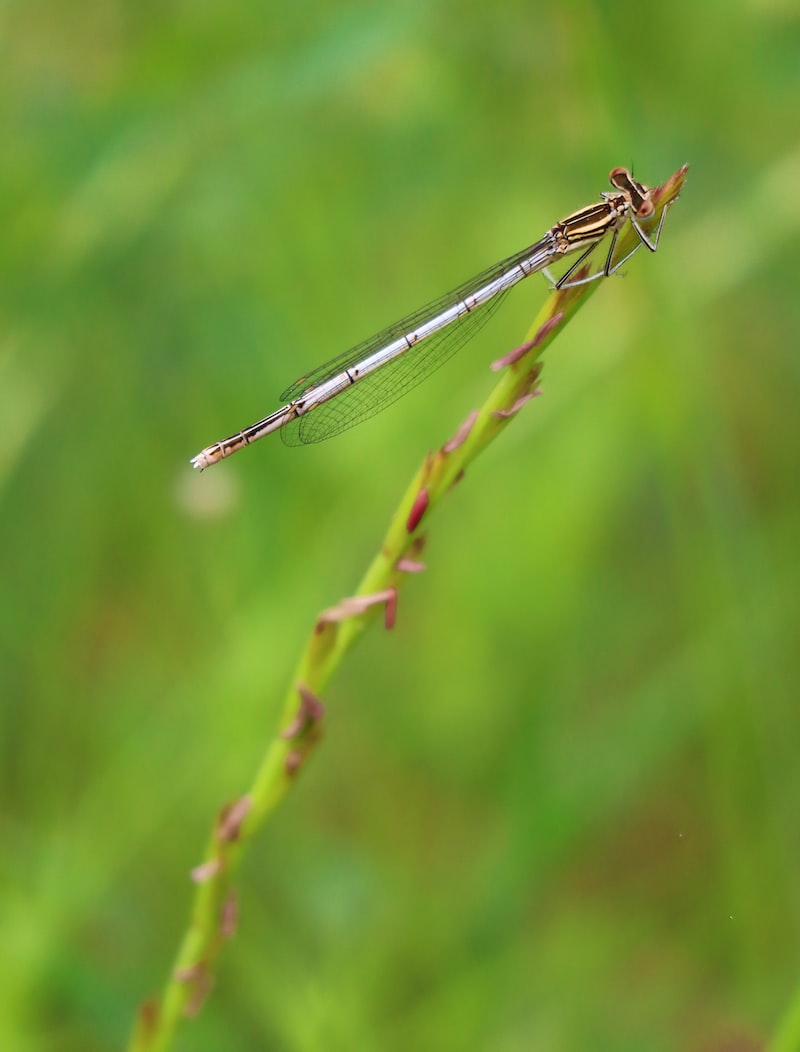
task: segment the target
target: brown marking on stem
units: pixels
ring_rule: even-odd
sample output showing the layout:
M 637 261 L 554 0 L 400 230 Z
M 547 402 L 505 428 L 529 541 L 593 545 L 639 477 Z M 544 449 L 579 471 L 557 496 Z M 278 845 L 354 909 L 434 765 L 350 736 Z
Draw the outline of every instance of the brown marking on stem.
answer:
M 155 1032 L 159 1017 L 159 1004 L 156 998 L 149 998 L 139 1006 L 137 1013 L 138 1021 L 138 1026 L 140 1033 L 144 1035 L 146 1040 Z
M 222 869 L 222 861 L 220 857 L 216 857 L 199 864 L 190 871 L 191 878 L 195 883 L 200 884 L 205 883 L 220 873 Z
M 397 588 L 392 588 L 388 590 L 391 594 L 386 602 L 385 615 L 385 626 L 386 630 L 390 630 L 395 626 L 397 607 Z
M 281 737 L 288 740 L 298 737 L 302 733 L 306 731 L 309 727 L 323 718 L 325 711 L 323 703 L 302 683 L 298 683 L 296 688 L 300 697 L 300 704 L 296 715 L 291 724 L 281 732 Z
M 558 311 L 547 321 L 541 326 L 535 335 L 531 343 L 533 347 L 538 347 L 550 333 L 554 328 L 558 326 L 564 317 L 564 311 Z
M 490 370 L 497 372 L 519 361 L 527 352 L 537 345 L 533 339 L 526 342 L 513 349 L 500 358 L 494 361 L 490 365 Z
M 232 938 L 236 931 L 238 920 L 238 900 L 235 890 L 230 890 L 221 907 L 219 929 L 223 939 L 228 940 Z
M 287 755 L 285 761 L 285 771 L 288 777 L 293 778 L 297 773 L 302 765 L 303 755 L 299 750 L 294 750 Z
M 419 525 L 429 505 L 429 493 L 426 487 L 422 487 L 418 492 L 408 516 L 406 523 L 406 529 L 408 533 L 413 533 Z
M 220 811 L 217 820 L 216 835 L 218 840 L 222 842 L 231 842 L 238 839 L 242 823 L 252 805 L 252 801 L 249 795 L 245 795 L 232 803 L 224 805 Z
M 442 452 L 446 454 L 452 453 L 464 443 L 469 435 L 478 417 L 478 412 L 477 410 L 470 413 L 457 430 L 454 436 L 443 445 Z
M 197 1018 L 214 984 L 214 977 L 203 963 L 197 976 L 191 982 L 191 992 L 183 1010 L 185 1018 Z
M 389 588 L 369 595 L 348 597 L 340 601 L 337 605 L 322 612 L 319 616 L 319 621 L 332 622 L 338 622 L 362 614 L 372 606 L 391 601 L 396 592 L 394 588 Z
M 410 573 L 422 573 L 426 568 L 426 564 L 422 562 L 413 560 L 403 555 L 395 564 L 395 569 L 401 572 Z
M 513 416 L 528 402 L 542 393 L 541 388 L 536 390 L 527 392 L 515 401 L 512 406 L 506 409 L 497 410 L 492 412 L 492 416 L 497 419 L 507 419 Z

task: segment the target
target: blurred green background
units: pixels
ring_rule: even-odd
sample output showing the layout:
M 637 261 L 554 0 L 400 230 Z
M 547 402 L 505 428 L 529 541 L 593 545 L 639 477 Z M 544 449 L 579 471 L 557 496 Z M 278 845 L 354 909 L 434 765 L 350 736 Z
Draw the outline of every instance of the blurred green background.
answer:
M 278 406 L 276 394 L 303 372 L 538 236 L 558 218 L 597 197 L 612 166 L 634 164 L 639 179 L 657 185 L 685 161 L 692 170 L 654 258 L 642 253 L 597 295 L 547 354 L 541 398 L 529 405 L 431 520 L 426 573 L 407 582 L 395 632 L 370 631 L 327 692 L 326 740 L 248 856 L 240 878 L 241 921 L 203 1014 L 180 1030 L 177 1050 L 746 1050 L 760 1048 L 784 1026 L 800 988 L 799 648 L 800 18 L 796 1 L 633 3 L 310 3 L 45 1 L 1 5 L 0 281 L 3 816 L 1 1047 L 16 1050 L 121 1048 L 138 1003 L 161 988 L 187 917 L 190 882 L 216 808 L 246 789 L 274 725 L 283 692 L 316 613 L 353 590 L 421 456 L 447 437 L 496 382 L 486 364 L 521 341 L 547 290 L 540 278 L 525 283 L 457 360 L 376 420 L 322 446 L 289 450 L 275 437 L 200 476 L 187 466 L 191 454 Z

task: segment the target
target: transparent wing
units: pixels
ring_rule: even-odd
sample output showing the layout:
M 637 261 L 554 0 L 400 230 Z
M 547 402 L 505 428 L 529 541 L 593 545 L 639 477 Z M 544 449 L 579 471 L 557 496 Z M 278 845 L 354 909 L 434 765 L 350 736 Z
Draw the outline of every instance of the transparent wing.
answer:
M 463 346 L 493 314 L 507 293 L 507 288 L 444 328 L 429 336 L 389 363 L 359 380 L 332 399 L 316 407 L 281 429 L 281 436 L 287 445 L 300 445 L 318 442 L 340 433 L 380 412 L 425 379 Z M 376 351 L 388 345 L 492 282 L 538 252 L 542 252 L 542 265 L 546 264 L 548 240 L 544 239 L 498 263 L 300 378 L 281 394 L 282 401 L 290 402 L 300 398 L 309 390 L 359 363 Z
M 338 434 L 375 415 L 419 384 L 453 355 L 489 320 L 509 290 L 505 290 L 458 321 L 422 340 L 400 356 L 346 388 L 335 397 L 313 408 L 281 429 L 280 434 L 285 444 L 294 446 L 319 442 Z M 347 366 L 341 365 L 333 371 L 333 376 Z
M 550 244 L 546 238 L 496 264 L 379 332 L 299 378 L 280 395 L 281 400 L 289 402 L 298 398 L 310 388 L 324 382 L 361 361 L 375 351 L 389 344 L 399 337 L 412 331 L 424 322 L 440 313 L 497 278 L 517 264 L 543 250 Z M 546 265 L 547 259 L 543 258 L 542 265 Z

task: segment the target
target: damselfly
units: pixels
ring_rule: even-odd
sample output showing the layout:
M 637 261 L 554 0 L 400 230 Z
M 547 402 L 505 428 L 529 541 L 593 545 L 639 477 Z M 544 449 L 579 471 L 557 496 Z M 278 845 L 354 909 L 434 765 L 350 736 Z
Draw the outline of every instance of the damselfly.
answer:
M 199 470 L 209 466 L 278 429 L 286 445 L 312 444 L 340 433 L 381 411 L 424 379 L 452 355 L 487 321 L 510 288 L 529 275 L 542 270 L 557 290 L 577 286 L 615 273 L 643 245 L 656 252 L 667 208 L 663 209 L 655 235 L 651 239 L 640 224 L 655 212 L 650 189 L 635 180 L 627 169 L 619 167 L 609 173 L 613 192 L 602 192 L 600 202 L 582 208 L 554 225 L 539 241 L 497 264 L 297 380 L 281 396 L 284 406 L 256 423 L 200 452 L 190 463 Z M 603 268 L 587 276 L 571 278 L 609 233 L 611 237 Z M 627 222 L 631 223 L 640 241 L 620 260 L 613 259 L 619 235 Z M 582 250 L 581 255 L 556 282 L 546 268 L 557 259 Z

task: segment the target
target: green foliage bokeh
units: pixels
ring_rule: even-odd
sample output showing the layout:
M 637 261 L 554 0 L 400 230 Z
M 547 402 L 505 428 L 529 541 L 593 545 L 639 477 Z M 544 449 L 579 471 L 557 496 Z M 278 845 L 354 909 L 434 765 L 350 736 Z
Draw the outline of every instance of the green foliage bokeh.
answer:
M 604 189 L 610 167 L 633 164 L 638 178 L 655 185 L 686 161 L 692 170 L 654 258 L 640 254 L 598 294 L 548 353 L 539 397 L 483 457 L 431 523 L 426 572 L 401 593 L 397 629 L 368 635 L 327 694 L 326 739 L 241 871 L 241 922 L 206 1010 L 180 1033 L 176 1049 L 643 1050 L 754 1048 L 775 1034 L 799 993 L 798 714 L 799 361 L 800 18 L 790 0 L 712 3 L 420 3 L 14 3 L 1 10 L 3 148 L 0 157 L 0 489 L 3 848 L 1 1047 L 22 1051 L 120 1048 L 138 1003 L 159 990 L 187 916 L 189 880 L 215 809 L 244 790 L 260 757 L 297 655 L 316 614 L 354 587 L 420 457 L 447 438 L 493 384 L 486 365 L 519 342 L 545 293 L 541 279 L 526 281 L 458 359 L 378 419 L 323 446 L 287 450 L 276 436 L 199 476 L 187 458 L 277 406 L 276 394 L 306 370 L 526 243 Z

